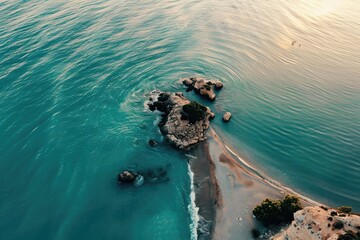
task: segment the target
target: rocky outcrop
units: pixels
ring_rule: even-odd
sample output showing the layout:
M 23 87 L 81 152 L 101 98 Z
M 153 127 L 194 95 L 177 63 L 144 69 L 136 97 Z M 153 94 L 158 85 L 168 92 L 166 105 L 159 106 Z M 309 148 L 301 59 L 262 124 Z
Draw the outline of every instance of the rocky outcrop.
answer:
M 210 100 L 214 101 L 216 97 L 216 95 L 213 90 L 214 86 L 216 90 L 222 89 L 223 85 L 220 81 L 216 80 L 208 80 L 204 78 L 199 78 L 194 77 L 190 78 L 186 78 L 182 79 L 181 80 L 184 85 L 188 87 L 186 91 L 191 91 L 193 90 L 200 95 Z
M 228 122 L 230 120 L 231 116 L 232 116 L 230 112 L 226 112 L 223 116 L 223 121 Z
M 149 109 L 153 111 L 157 110 L 162 112 L 162 119 L 158 125 L 162 133 L 169 142 L 178 148 L 183 149 L 187 149 L 191 146 L 201 141 L 205 140 L 205 130 L 210 126 L 209 119 L 213 114 L 210 109 L 195 102 L 191 102 L 180 92 L 174 93 L 154 91 L 148 103 Z M 192 110 L 193 106 L 197 110 L 193 112 L 198 115 L 200 110 L 200 115 L 194 117 L 190 115 L 193 111 L 184 111 L 183 107 L 187 105 L 191 107 L 191 108 L 184 108 Z
M 349 214 L 339 213 L 338 210 L 315 206 L 317 207 L 306 207 L 294 214 L 294 220 L 288 228 L 273 238 L 273 240 L 301 240 L 305 239 L 310 240 L 321 240 L 325 239 L 329 240 L 346 239 L 357 239 L 355 238 L 343 238 L 353 235 L 359 234 L 360 228 L 360 216 L 353 214 Z

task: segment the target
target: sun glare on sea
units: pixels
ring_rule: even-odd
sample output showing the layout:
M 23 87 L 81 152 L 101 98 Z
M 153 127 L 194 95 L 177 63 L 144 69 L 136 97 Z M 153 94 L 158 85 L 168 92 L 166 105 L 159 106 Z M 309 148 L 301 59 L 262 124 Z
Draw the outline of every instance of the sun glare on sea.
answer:
M 313 1 L 303 0 L 302 2 L 305 4 L 307 4 L 308 8 L 306 11 L 308 14 L 314 17 L 322 17 L 329 14 L 333 13 L 339 9 L 344 3 L 344 1 L 338 0 L 325 0 Z M 309 3 L 310 1 L 310 5 Z

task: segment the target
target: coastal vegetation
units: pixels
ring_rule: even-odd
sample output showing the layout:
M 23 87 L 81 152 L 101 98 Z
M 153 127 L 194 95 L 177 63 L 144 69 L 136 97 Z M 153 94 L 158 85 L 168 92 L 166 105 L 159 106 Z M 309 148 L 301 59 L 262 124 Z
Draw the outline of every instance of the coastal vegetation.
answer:
M 344 224 L 340 221 L 336 221 L 333 225 L 334 229 L 342 229 L 344 226 Z
M 342 207 L 338 207 L 338 210 L 343 213 L 347 213 L 348 214 L 352 212 L 352 207 L 348 206 L 340 206 Z
M 347 231 L 343 234 L 338 237 L 338 240 L 359 240 L 360 238 L 360 231 L 359 231 L 356 233 L 350 230 Z
M 194 101 L 191 101 L 190 103 L 183 106 L 182 108 L 181 119 L 184 120 L 189 120 L 190 123 L 194 123 L 201 120 L 204 120 L 206 115 L 207 108 L 204 106 Z
M 290 223 L 294 218 L 293 214 L 297 211 L 303 209 L 300 203 L 299 198 L 287 194 L 283 200 L 277 200 L 265 199 L 261 204 L 256 206 L 253 210 L 253 213 L 257 220 L 261 222 L 266 226 L 275 225 L 279 225 L 285 223 Z

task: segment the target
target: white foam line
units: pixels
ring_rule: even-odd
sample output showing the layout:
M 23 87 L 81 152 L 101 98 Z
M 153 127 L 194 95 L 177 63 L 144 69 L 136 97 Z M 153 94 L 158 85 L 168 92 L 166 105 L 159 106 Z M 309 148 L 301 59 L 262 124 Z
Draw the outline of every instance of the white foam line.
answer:
M 234 152 L 225 144 L 224 143 L 225 148 L 235 156 L 236 156 L 237 159 L 246 166 L 250 169 L 257 173 L 258 173 L 257 170 L 250 165 L 243 159 Z
M 190 178 L 190 191 L 191 189 L 190 198 L 190 202 L 188 206 L 188 210 L 190 214 L 192 223 L 190 224 L 191 236 L 191 240 L 197 240 L 198 237 L 197 234 L 198 223 L 200 218 L 198 213 L 199 209 L 200 208 L 196 207 L 195 200 L 196 197 L 194 189 L 194 173 L 191 171 L 190 164 L 188 164 L 188 170 Z

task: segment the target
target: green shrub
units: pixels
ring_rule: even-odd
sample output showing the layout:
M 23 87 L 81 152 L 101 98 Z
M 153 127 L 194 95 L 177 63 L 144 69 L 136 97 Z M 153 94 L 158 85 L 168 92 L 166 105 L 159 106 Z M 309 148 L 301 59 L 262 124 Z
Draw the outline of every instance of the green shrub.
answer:
M 359 238 L 356 233 L 355 233 L 351 231 L 346 231 L 346 232 L 338 237 L 338 240 L 358 240 Z
M 290 223 L 294 219 L 293 215 L 297 210 L 303 209 L 298 198 L 287 194 L 283 200 L 275 200 L 265 199 L 261 204 L 256 206 L 253 210 L 254 216 L 266 226 L 271 225 L 278 225 L 284 223 Z
M 345 226 L 344 225 L 341 221 L 336 221 L 333 225 L 334 228 L 337 229 L 341 229 Z
M 337 216 L 338 215 L 336 211 L 333 211 L 329 214 L 332 216 Z
M 259 205 L 258 205 L 253 209 L 253 213 L 255 217 L 266 225 L 275 225 L 281 222 L 279 218 L 281 214 L 281 204 L 279 200 L 274 200 L 266 199 Z
M 196 121 L 203 120 L 205 119 L 207 108 L 204 106 L 194 101 L 193 101 L 188 104 L 184 105 L 182 109 L 182 114 L 181 118 L 184 119 L 189 120 L 190 123 L 195 123 Z
M 283 217 L 285 222 L 290 222 L 294 219 L 293 214 L 299 210 L 303 209 L 298 198 L 294 196 L 286 195 L 284 199 L 284 200 L 281 201 L 281 208 Z
M 342 207 L 338 207 L 338 210 L 343 213 L 348 213 L 348 214 L 352 212 L 352 207 L 348 206 L 340 206 Z

